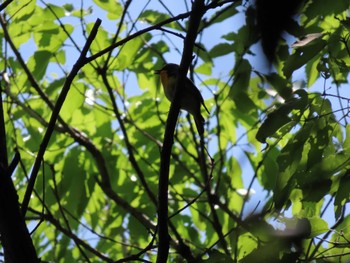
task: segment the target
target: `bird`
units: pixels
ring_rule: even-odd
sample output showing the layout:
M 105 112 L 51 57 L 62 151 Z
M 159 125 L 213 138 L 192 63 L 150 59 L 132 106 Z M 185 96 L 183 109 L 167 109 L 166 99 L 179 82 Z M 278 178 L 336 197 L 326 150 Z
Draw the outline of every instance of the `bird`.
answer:
M 201 106 L 203 106 L 209 115 L 210 113 L 206 106 L 205 106 L 203 98 L 200 92 L 193 82 L 188 78 L 186 77 L 185 81 L 185 85 L 181 99 L 180 104 L 180 108 L 190 113 L 193 117 L 199 134 L 203 136 L 204 130 L 204 126 L 205 120 L 201 113 Z M 173 101 L 175 95 L 175 91 L 178 73 L 179 73 L 179 65 L 172 63 L 168 63 L 163 66 L 160 70 L 155 70 L 155 74 L 159 74 L 166 98 L 171 102 Z

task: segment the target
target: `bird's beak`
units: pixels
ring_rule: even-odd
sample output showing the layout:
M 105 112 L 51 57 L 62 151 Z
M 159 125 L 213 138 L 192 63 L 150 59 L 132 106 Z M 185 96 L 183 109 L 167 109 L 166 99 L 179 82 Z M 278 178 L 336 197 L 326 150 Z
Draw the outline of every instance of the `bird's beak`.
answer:
M 155 69 L 154 74 L 160 74 L 161 72 L 161 70 L 156 70 Z

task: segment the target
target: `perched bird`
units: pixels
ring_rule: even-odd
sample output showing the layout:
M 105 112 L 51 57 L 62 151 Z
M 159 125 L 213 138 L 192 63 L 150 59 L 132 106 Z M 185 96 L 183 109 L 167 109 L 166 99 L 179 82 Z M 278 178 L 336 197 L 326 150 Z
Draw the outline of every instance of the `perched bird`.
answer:
M 187 77 L 185 81 L 185 86 L 183 90 L 183 94 L 181 98 L 180 104 L 180 108 L 190 113 L 194 118 L 197 129 L 199 134 L 202 135 L 204 132 L 204 123 L 205 121 L 201 113 L 201 105 L 203 105 L 206 111 L 210 114 L 204 103 L 203 97 L 197 88 L 192 81 Z M 171 103 L 175 94 L 176 83 L 179 70 L 179 65 L 171 63 L 165 65 L 162 69 L 154 71 L 155 73 L 160 75 L 161 82 L 166 96 Z

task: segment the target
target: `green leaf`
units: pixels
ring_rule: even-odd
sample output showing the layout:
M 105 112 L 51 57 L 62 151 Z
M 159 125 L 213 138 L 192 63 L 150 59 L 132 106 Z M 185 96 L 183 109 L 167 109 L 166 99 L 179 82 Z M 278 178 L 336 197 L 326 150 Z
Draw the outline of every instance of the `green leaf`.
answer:
M 231 100 L 227 100 L 226 102 L 221 105 L 221 110 L 219 122 L 220 127 L 222 130 L 222 134 L 223 134 L 220 139 L 220 148 L 222 149 L 226 148 L 228 143 L 230 142 L 234 142 L 236 140 L 236 136 L 235 121 L 233 114 L 232 114 L 234 110 L 234 104 Z
M 72 4 L 66 3 L 68 4 L 64 4 L 62 7 L 67 11 L 70 12 L 74 11 L 74 6 Z
M 136 54 L 137 54 L 142 46 L 143 46 L 144 42 L 148 40 L 146 36 L 143 38 L 135 38 L 129 41 L 125 44 L 122 47 L 117 59 L 118 63 L 118 65 L 116 69 L 121 70 L 128 68 L 134 62 Z
M 212 63 L 204 63 L 202 64 L 195 69 L 196 73 L 208 75 L 211 75 L 212 73 L 212 65 L 213 67 Z
M 226 55 L 232 53 L 234 50 L 234 48 L 232 44 L 224 43 L 220 43 L 213 47 L 209 52 L 210 56 L 213 58 L 214 58 Z
M 85 93 L 85 89 L 86 87 L 81 83 L 77 84 L 71 88 L 64 103 L 60 112 L 61 117 L 66 120 L 71 120 L 75 111 L 80 111 L 80 109 L 84 103 L 85 99 L 84 95 Z M 76 124 L 82 124 L 83 119 L 82 121 L 81 117 L 76 119 L 72 119 L 74 120 Z
M 146 22 L 153 25 L 157 24 L 171 17 L 167 14 L 161 13 L 160 11 L 156 10 L 146 10 L 144 11 L 143 11 L 139 18 L 140 21 Z M 163 26 L 173 28 L 181 31 L 183 30 L 181 26 L 176 22 L 174 22 L 166 24 Z
M 47 20 L 46 22 L 54 20 L 58 18 L 61 18 L 65 16 L 65 9 L 66 5 L 68 7 L 70 6 L 68 4 L 64 5 L 64 7 L 59 6 L 52 4 L 48 4 L 46 8 L 43 11 L 43 17 Z
M 37 26 L 34 35 L 34 40 L 36 44 L 37 44 L 39 48 L 45 48 L 45 49 L 54 53 L 61 48 L 64 42 L 68 37 L 67 33 L 68 34 L 71 34 L 73 32 L 74 28 L 73 26 L 69 24 L 64 24 L 66 32 L 63 31 L 58 25 L 51 21 L 47 21 L 47 22 Z
M 337 224 L 335 230 L 333 233 L 331 240 L 331 241 L 335 242 L 334 241 L 340 245 L 342 244 L 348 247 L 349 243 L 347 240 L 344 240 L 350 235 L 350 230 L 348 226 L 350 225 L 350 214 L 346 215 L 344 215 L 344 217 L 338 225 Z M 345 239 L 344 238 L 345 236 Z
M 84 171 L 91 170 L 91 159 L 86 154 L 76 147 L 71 149 L 65 159 L 61 177 L 60 182 L 58 186 L 58 195 L 64 198 L 66 204 L 65 207 L 73 214 L 77 217 L 80 217 L 83 213 L 88 203 L 89 198 L 89 194 L 92 190 L 95 182 L 94 178 Z M 70 226 L 73 227 L 74 225 L 79 226 L 76 224 Z
M 320 54 L 326 45 L 328 43 L 324 40 L 320 39 L 316 39 L 310 44 L 306 46 L 301 47 L 295 50 L 295 51 L 286 61 L 283 68 L 283 72 L 286 77 L 286 78 L 290 78 L 293 72 L 297 69 L 298 69 L 310 61 L 315 56 Z
M 285 78 L 275 73 L 273 73 L 266 76 L 266 78 L 271 85 L 278 93 L 282 98 L 286 100 L 290 98 L 291 97 L 293 92 L 292 89 L 290 82 Z
M 273 148 L 269 150 L 264 159 L 263 164 L 260 170 L 259 171 L 258 178 L 259 180 L 266 190 L 272 190 L 275 186 L 277 178 L 279 173 L 279 169 L 278 164 L 276 160 L 279 153 L 279 151 L 275 148 Z
M 33 15 L 33 13 L 38 9 L 40 8 L 36 5 L 36 1 L 35 1 L 18 0 L 13 2 L 6 8 L 6 12 L 10 18 L 11 17 L 14 21 L 24 21 L 27 23 Z
M 335 2 L 331 0 L 323 0 L 321 6 L 318 1 L 313 1 L 308 5 L 306 10 L 304 14 L 305 15 L 310 19 L 312 19 L 316 17 L 338 14 L 348 9 L 349 7 L 349 3 L 347 0 L 345 1 Z
M 236 105 L 237 109 L 244 113 L 249 114 L 255 109 L 255 105 L 254 103 L 250 98 L 247 93 L 247 91 L 249 84 L 252 69 L 250 63 L 246 60 L 242 60 L 237 67 L 237 70 L 235 74 L 235 78 L 232 86 L 230 90 L 229 96 L 233 99 Z
M 233 2 L 235 3 L 228 8 L 224 9 L 224 11 L 220 10 L 219 11 L 214 13 L 209 19 L 208 17 L 208 22 L 209 20 L 211 25 L 212 25 L 216 23 L 219 23 L 229 18 L 231 18 L 238 13 L 238 12 L 237 8 L 239 4 L 238 2 Z
M 94 4 L 95 3 L 101 8 L 106 11 L 107 11 L 107 17 L 112 20 L 115 20 L 120 18 L 123 10 L 121 5 L 119 2 L 111 0 L 94 0 Z
M 319 57 L 316 56 L 308 62 L 305 67 L 305 70 L 307 78 L 307 86 L 310 87 L 313 85 L 319 76 L 319 72 L 320 73 L 317 69 L 317 67 L 320 61 Z
M 304 174 L 306 159 L 305 153 L 303 156 L 305 143 L 306 142 L 313 127 L 311 123 L 306 123 L 298 133 L 288 141 L 287 145 L 282 149 L 281 154 L 277 158 L 277 162 L 279 166 L 279 175 L 276 182 L 274 189 L 274 194 L 273 199 L 275 203 L 277 209 L 281 209 L 288 201 L 292 192 L 296 185 L 296 178 L 300 173 Z
M 289 115 L 291 111 L 296 109 L 301 110 L 301 114 L 308 104 L 308 95 L 306 91 L 302 90 L 297 90 L 294 94 L 301 96 L 298 98 L 291 97 L 283 104 L 278 106 L 278 108 L 268 114 L 258 131 L 256 137 L 257 140 L 265 144 L 267 138 L 271 136 L 277 132 L 281 128 L 288 123 L 291 123 L 287 130 L 288 132 L 291 128 L 298 123 L 292 121 L 291 117 Z
M 274 111 L 268 114 L 267 117 L 262 124 L 258 130 L 256 137 L 257 140 L 262 143 L 266 143 L 266 139 L 276 133 L 278 129 L 290 122 L 291 122 L 291 118 L 287 115 L 289 114 L 291 110 L 286 107 L 281 106 Z
M 280 258 L 279 257 L 279 251 L 281 248 L 281 243 L 275 242 L 276 243 L 269 244 L 262 246 L 258 247 L 258 248 L 253 250 L 250 254 L 246 255 L 243 259 L 240 260 L 241 263 L 265 262 L 279 262 Z
M 32 28 L 27 22 L 22 22 L 24 21 L 17 23 L 11 23 L 8 27 L 11 37 L 11 39 L 16 47 L 19 47 L 24 44 L 29 40 L 31 36 Z
M 350 184 L 350 171 L 348 170 L 341 178 L 339 183 L 339 187 L 336 193 L 335 200 L 334 199 L 335 210 L 335 214 L 336 218 L 339 218 L 343 210 L 343 208 L 350 200 L 350 194 L 349 190 Z
M 223 35 L 222 38 L 228 41 L 234 41 L 235 39 L 235 33 L 231 32 L 230 33 Z
M 40 51 L 36 51 L 32 57 L 29 60 L 27 64 L 28 68 L 32 71 L 32 73 L 35 77 L 35 78 L 39 80 L 42 79 L 46 72 L 47 67 L 49 63 L 52 53 L 48 51 L 44 50 Z

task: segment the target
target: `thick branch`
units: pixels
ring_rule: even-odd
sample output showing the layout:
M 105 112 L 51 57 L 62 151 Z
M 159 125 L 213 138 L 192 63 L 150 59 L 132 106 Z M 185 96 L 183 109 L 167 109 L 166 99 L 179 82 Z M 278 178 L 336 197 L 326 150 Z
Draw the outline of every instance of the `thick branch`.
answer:
M 4 10 L 13 0 L 8 0 L 6 1 L 0 5 L 0 11 Z
M 190 18 L 188 31 L 184 43 L 184 48 L 177 81 L 175 95 L 171 105 L 166 125 L 163 146 L 161 154 L 161 160 L 159 181 L 158 200 L 158 225 L 159 245 L 157 259 L 157 263 L 167 262 L 169 250 L 169 242 L 170 240 L 168 230 L 168 193 L 169 173 L 170 159 L 174 133 L 177 119 L 179 114 L 180 106 L 180 99 L 182 95 L 184 83 L 185 83 L 186 73 L 192 59 L 193 48 L 200 22 L 205 10 L 204 0 L 196 0 L 193 4 Z
M 1 242 L 4 249 L 6 262 L 13 263 L 18 263 L 23 262 L 34 263 L 39 262 L 36 252 L 29 233 L 24 220 L 20 212 L 17 193 L 11 178 L 12 171 L 14 168 L 8 166 L 5 123 L 2 99 L 2 90 L 0 90 L 0 230 Z M 16 166 L 17 162 L 15 158 L 13 162 Z

